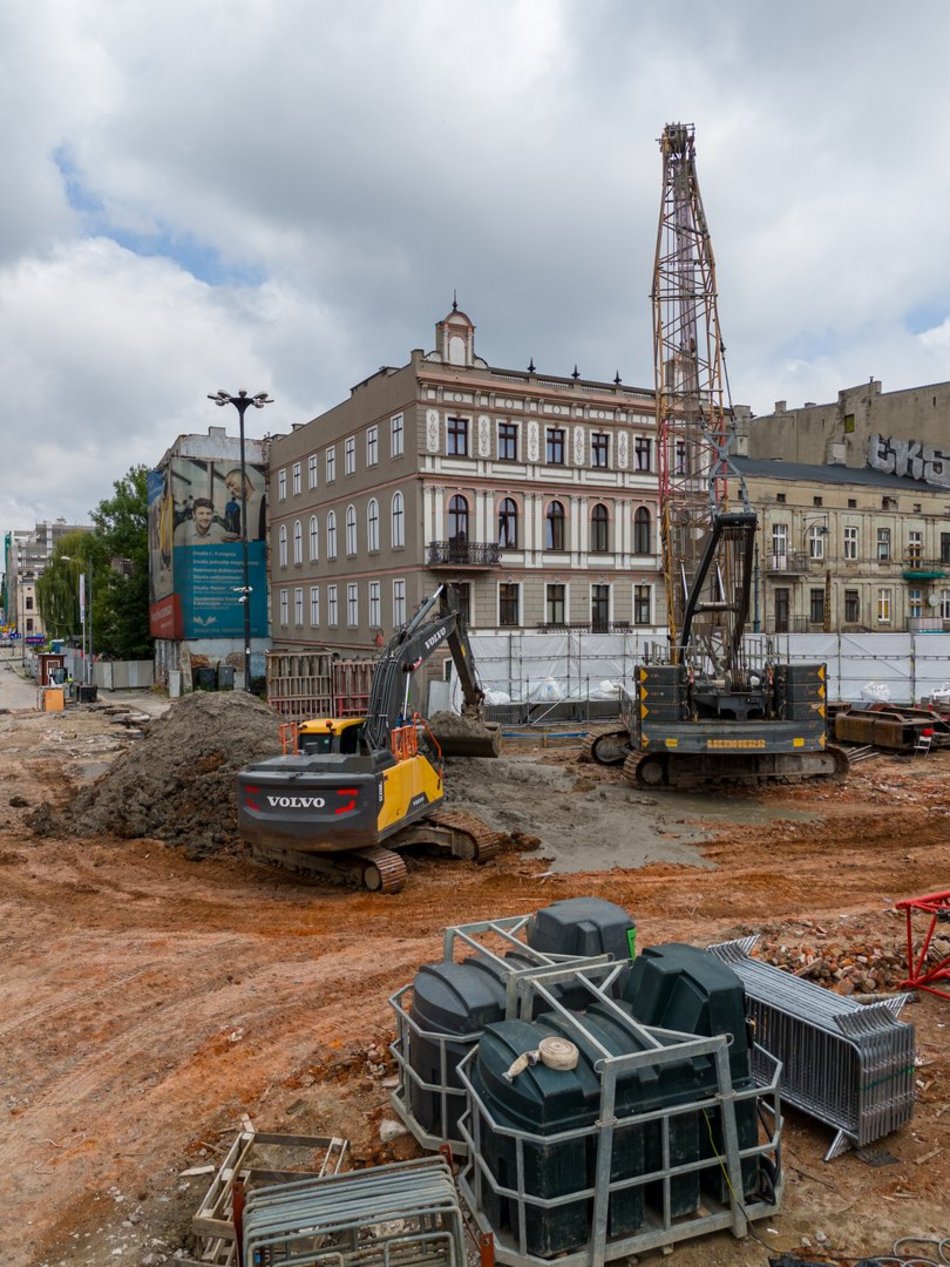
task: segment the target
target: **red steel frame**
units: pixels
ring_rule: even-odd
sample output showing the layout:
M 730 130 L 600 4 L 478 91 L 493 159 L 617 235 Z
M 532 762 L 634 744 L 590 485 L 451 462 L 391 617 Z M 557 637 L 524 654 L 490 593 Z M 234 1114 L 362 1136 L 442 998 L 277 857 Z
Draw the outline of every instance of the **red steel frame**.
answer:
M 898 901 L 895 909 L 904 910 L 906 917 L 907 956 L 909 975 L 901 984 L 901 988 L 918 988 L 950 1001 L 950 988 L 940 988 L 936 982 L 950 982 L 950 953 L 935 965 L 925 970 L 924 965 L 938 922 L 942 920 L 950 921 L 950 890 Z M 914 949 L 913 926 L 913 915 L 916 910 L 930 915 L 929 925 L 916 953 Z

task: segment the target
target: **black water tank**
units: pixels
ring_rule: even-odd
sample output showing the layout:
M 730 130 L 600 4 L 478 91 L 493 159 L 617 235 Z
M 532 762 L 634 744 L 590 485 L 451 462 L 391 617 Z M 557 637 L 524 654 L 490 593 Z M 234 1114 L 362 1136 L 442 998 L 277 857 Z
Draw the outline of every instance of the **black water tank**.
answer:
M 528 944 L 534 949 L 547 954 L 587 957 L 606 954 L 627 966 L 618 983 L 622 985 L 629 971 L 629 965 L 636 952 L 636 925 L 629 913 L 618 905 L 599 898 L 582 897 L 561 900 L 537 911 L 529 923 L 527 931 Z M 590 995 L 579 990 L 571 999 L 569 1006 L 585 1007 Z
M 408 1065 L 427 1087 L 420 1086 L 412 1077 L 408 1079 L 408 1104 L 413 1116 L 426 1132 L 459 1143 L 458 1119 L 466 1104 L 462 1094 L 446 1097 L 443 1112 L 443 1096 L 437 1088 L 463 1089 L 457 1073 L 458 1063 L 469 1051 L 487 1024 L 503 1019 L 505 1010 L 505 988 L 494 975 L 479 969 L 475 961 L 443 962 L 421 966 L 413 981 L 409 1017 L 420 1029 L 434 1035 L 430 1039 L 409 1029 Z M 445 1052 L 445 1070 L 441 1064 Z
M 635 1017 L 644 1024 L 702 1036 L 726 1035 L 730 1037 L 729 1064 L 733 1089 L 739 1091 L 752 1089 L 751 1052 L 745 992 L 740 978 L 728 965 L 700 948 L 677 943 L 668 943 L 643 949 L 624 985 L 624 996 L 630 1003 Z M 755 1103 L 750 1099 L 736 1103 L 736 1123 L 740 1149 L 754 1146 L 759 1139 Z M 719 1111 L 711 1111 L 703 1147 L 707 1156 L 724 1156 L 724 1141 Z M 754 1157 L 742 1162 L 743 1189 L 747 1199 L 756 1195 L 761 1187 L 760 1161 Z M 705 1173 L 704 1187 L 720 1200 L 728 1200 L 728 1188 L 721 1170 L 712 1169 Z
M 500 1188 L 517 1188 L 517 1142 L 504 1131 L 513 1130 L 545 1136 L 594 1124 L 601 1080 L 584 1057 L 573 1070 L 553 1070 L 540 1063 L 528 1068 L 510 1082 L 503 1075 L 522 1053 L 536 1049 L 541 1039 L 553 1033 L 545 1023 L 510 1020 L 489 1026 L 479 1041 L 477 1058 L 470 1068 L 473 1088 L 488 1108 L 494 1125 L 481 1121 L 480 1156 Z M 525 1195 L 545 1199 L 567 1196 L 586 1186 L 589 1167 L 590 1138 L 584 1137 L 547 1144 L 526 1141 L 523 1146 L 523 1182 Z M 546 1257 L 583 1248 L 590 1238 L 592 1201 L 581 1198 L 547 1210 L 525 1202 L 525 1232 L 527 1253 Z M 486 1181 L 482 1190 L 482 1208 L 491 1227 L 499 1232 L 509 1228 L 518 1236 L 518 1202 L 494 1193 Z

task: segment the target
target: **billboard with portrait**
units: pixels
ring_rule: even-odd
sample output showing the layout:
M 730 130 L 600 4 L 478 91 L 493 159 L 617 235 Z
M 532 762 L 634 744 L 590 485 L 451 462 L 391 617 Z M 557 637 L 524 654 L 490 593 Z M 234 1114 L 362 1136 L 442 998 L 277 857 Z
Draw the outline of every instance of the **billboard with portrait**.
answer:
M 266 515 L 264 467 L 247 463 L 243 494 L 239 462 L 174 456 L 162 467 L 149 473 L 148 488 L 150 558 L 150 624 L 153 637 L 177 639 L 242 637 L 244 632 L 242 600 L 243 580 L 242 515 L 246 511 L 252 637 L 267 636 L 267 608 L 265 554 Z

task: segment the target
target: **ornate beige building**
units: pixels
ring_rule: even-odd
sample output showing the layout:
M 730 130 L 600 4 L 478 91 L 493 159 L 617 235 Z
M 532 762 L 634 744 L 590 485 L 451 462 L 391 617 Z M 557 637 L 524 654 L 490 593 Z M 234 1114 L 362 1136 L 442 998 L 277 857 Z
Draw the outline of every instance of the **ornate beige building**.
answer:
M 568 377 L 491 367 L 475 353 L 475 325 L 456 306 L 436 325 L 434 351 L 414 350 L 402 368 L 384 367 L 352 389 L 349 399 L 272 442 L 269 480 L 271 624 L 274 645 L 291 649 L 319 644 L 349 652 L 378 645 L 443 580 L 459 584 L 473 629 L 630 628 L 654 631 L 664 626 L 657 520 L 656 432 L 653 390 Z

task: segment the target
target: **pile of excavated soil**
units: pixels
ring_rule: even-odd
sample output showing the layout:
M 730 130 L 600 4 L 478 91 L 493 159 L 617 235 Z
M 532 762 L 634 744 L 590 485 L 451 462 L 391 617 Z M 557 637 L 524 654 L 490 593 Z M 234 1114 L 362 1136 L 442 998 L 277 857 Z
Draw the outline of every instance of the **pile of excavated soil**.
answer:
M 176 701 L 165 715 L 151 723 L 142 741 L 118 758 L 97 782 L 81 791 L 65 812 L 66 829 L 82 836 L 111 835 L 127 838 L 152 837 L 186 848 L 189 857 L 200 858 L 237 842 L 237 822 L 235 773 L 251 762 L 280 752 L 276 717 L 260 700 L 244 692 L 213 693 L 197 692 Z

